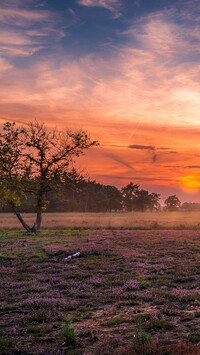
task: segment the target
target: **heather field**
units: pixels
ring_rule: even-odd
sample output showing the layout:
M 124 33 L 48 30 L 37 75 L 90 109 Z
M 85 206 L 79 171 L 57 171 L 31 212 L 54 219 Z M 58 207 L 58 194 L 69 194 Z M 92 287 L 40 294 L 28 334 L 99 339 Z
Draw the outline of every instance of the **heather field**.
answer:
M 44 213 L 42 226 L 45 228 L 51 229 L 58 228 L 98 228 L 131 229 L 195 229 L 200 230 L 200 211 L 194 212 L 187 212 L 179 211 L 177 212 L 126 212 L 104 213 Z M 11 213 L 0 213 L 0 228 L 19 228 L 20 225 L 16 217 Z M 28 213 L 23 214 L 28 224 L 32 224 L 35 218 L 34 214 Z
M 0 342 L 1 354 L 88 354 L 155 354 L 186 354 L 200 354 L 200 231 L 183 230 L 117 230 L 105 229 L 99 230 L 54 229 L 43 230 L 37 235 L 25 235 L 19 230 L 0 230 L 1 252 L 1 271 Z M 80 257 L 65 259 L 80 248 Z

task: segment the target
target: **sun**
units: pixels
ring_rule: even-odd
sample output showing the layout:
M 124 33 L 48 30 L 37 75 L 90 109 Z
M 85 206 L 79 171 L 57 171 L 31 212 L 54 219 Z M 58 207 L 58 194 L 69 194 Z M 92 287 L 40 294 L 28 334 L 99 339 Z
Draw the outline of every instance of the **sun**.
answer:
M 178 180 L 180 180 L 181 187 L 189 192 L 194 193 L 198 190 L 200 189 L 200 176 L 199 176 L 195 174 L 190 174 L 192 175 L 187 175 L 182 177 Z

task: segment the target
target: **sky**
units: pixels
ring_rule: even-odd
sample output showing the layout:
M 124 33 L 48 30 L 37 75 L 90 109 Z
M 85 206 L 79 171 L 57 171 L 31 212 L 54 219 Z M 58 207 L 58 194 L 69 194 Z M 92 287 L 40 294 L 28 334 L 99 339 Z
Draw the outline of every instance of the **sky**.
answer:
M 11 121 L 21 124 L 25 124 L 35 119 L 62 130 L 66 128 L 88 130 L 92 139 L 98 139 L 101 146 L 90 149 L 80 161 L 80 165 L 88 176 L 101 183 L 123 187 L 131 181 L 152 192 L 161 193 L 163 199 L 175 193 L 183 201 L 200 201 L 200 0 L 43 0 L 0 0 L 0 123 Z

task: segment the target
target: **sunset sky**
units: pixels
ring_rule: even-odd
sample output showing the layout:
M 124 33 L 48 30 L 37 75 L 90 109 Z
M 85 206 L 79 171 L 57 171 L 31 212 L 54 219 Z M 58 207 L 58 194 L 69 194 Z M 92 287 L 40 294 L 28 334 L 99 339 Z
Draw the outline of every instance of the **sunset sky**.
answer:
M 0 47 L 0 122 L 11 121 L 26 123 L 34 119 L 45 121 L 51 128 L 56 125 L 58 129 L 71 128 L 81 128 L 87 130 L 93 139 L 98 139 L 101 146 L 92 149 L 81 159 L 80 164 L 91 178 L 105 184 L 110 184 L 120 187 L 132 181 L 153 192 L 162 193 L 163 198 L 176 193 L 182 201 L 200 201 L 200 0 L 40 0 L 7 0 L 0 2 L 0 22 L 1 26 Z

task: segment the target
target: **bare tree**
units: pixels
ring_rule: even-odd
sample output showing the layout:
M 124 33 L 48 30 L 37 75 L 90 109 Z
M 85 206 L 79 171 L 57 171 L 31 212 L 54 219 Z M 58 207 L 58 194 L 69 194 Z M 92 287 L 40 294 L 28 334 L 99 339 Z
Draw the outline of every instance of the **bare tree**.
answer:
M 0 135 L 0 183 L 1 189 L 0 198 L 11 205 L 15 214 L 25 229 L 29 232 L 37 232 L 40 228 L 42 220 L 42 214 L 46 209 L 48 203 L 47 198 L 47 193 L 56 188 L 56 182 L 66 178 L 68 175 L 73 176 L 73 171 L 76 176 L 78 174 L 73 167 L 74 160 L 84 153 L 87 149 L 93 146 L 98 145 L 98 141 L 92 141 L 86 132 L 81 130 L 75 132 L 69 131 L 59 131 L 55 129 L 49 129 L 42 123 L 36 122 L 32 122 L 26 127 L 16 128 L 14 123 L 8 122 L 4 124 L 3 132 Z M 36 218 L 32 228 L 26 223 L 16 208 L 20 206 L 22 195 L 28 198 L 28 194 L 35 195 Z

